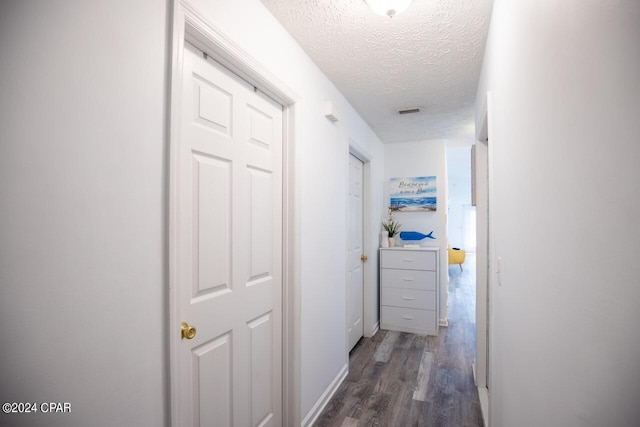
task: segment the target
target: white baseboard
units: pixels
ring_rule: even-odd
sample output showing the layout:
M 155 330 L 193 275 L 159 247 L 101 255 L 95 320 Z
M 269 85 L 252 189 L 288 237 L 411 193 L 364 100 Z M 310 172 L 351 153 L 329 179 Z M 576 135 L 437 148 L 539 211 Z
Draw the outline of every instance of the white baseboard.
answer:
M 489 427 L 490 425 L 488 406 L 489 406 L 489 400 L 488 389 L 485 387 L 478 387 L 478 392 L 481 408 L 482 415 L 484 424 L 485 427 Z
M 373 330 L 371 334 L 371 337 L 375 336 L 375 335 L 379 330 L 379 325 L 380 325 L 379 321 L 374 325 Z
M 315 422 L 327 404 L 331 399 L 348 374 L 348 360 L 347 362 L 320 397 L 312 408 L 304 418 L 301 424 L 304 427 L 311 427 Z
M 476 368 L 476 366 L 475 359 L 473 363 L 472 361 L 472 370 L 474 382 L 474 385 L 478 386 L 477 385 Z
M 370 331 L 365 330 L 363 334 L 364 337 L 367 338 L 371 338 L 378 332 L 379 328 L 379 321 L 375 323 Z

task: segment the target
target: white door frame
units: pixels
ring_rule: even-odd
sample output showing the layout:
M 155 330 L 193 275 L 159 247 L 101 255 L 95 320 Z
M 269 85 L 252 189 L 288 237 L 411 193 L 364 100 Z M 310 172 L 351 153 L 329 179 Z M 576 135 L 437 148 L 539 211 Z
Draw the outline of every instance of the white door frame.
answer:
M 345 159 L 347 172 L 349 169 L 349 153 L 363 162 L 363 250 L 368 259 L 363 266 L 363 333 L 364 337 L 371 337 L 378 331 L 378 323 L 373 324 L 378 304 L 377 299 L 373 300 L 374 292 L 377 292 L 377 274 L 376 261 L 377 253 L 370 253 L 371 243 L 371 217 L 365 213 L 371 212 L 371 155 L 350 137 L 348 143 L 349 149 Z M 348 269 L 344 272 L 347 278 Z M 347 186 L 348 184 L 348 172 L 347 174 Z M 347 332 L 345 329 L 345 337 Z
M 492 146 L 488 141 L 491 134 L 492 98 L 491 92 L 487 92 L 486 97 L 478 110 L 479 126 L 476 130 L 476 147 L 475 172 L 477 216 L 476 282 L 476 357 L 474 374 L 480 397 L 485 423 L 489 426 L 491 417 L 490 410 L 491 406 L 488 401 L 485 406 L 483 399 L 489 400 L 490 382 L 490 367 L 492 358 L 489 350 L 491 330 L 490 292 L 492 281 L 493 262 L 495 258 L 494 246 L 492 242 L 492 212 L 490 208 L 490 196 L 493 187 L 491 170 L 492 160 Z
M 299 287 L 300 281 L 299 238 L 299 210 L 296 183 L 295 152 L 299 114 L 296 104 L 299 96 L 207 20 L 186 0 L 175 0 L 173 7 L 173 20 L 171 66 L 171 90 L 170 107 L 168 200 L 169 304 L 168 327 L 171 425 L 178 427 L 177 403 L 179 398 L 177 383 L 178 367 L 176 362 L 180 340 L 180 320 L 178 316 L 177 267 L 178 263 L 177 240 L 177 192 L 178 174 L 177 165 L 181 118 L 182 78 L 183 53 L 185 42 L 189 42 L 283 105 L 283 277 L 282 301 L 283 317 L 283 426 L 300 425 L 300 314 Z
M 485 99 L 484 110 L 480 112 L 480 125 L 476 133 L 476 162 L 475 169 L 476 177 L 475 181 L 476 185 L 477 223 L 476 231 L 477 235 L 476 292 L 476 352 L 475 379 L 478 387 L 487 387 L 487 381 L 487 268 L 488 256 L 487 252 L 488 244 L 488 220 L 487 191 L 488 175 L 487 166 L 488 154 L 486 141 L 488 136 L 487 129 L 487 112 Z
M 351 310 L 349 292 L 350 294 L 350 279 L 349 274 L 351 267 L 349 257 L 349 253 L 351 249 L 351 231 L 349 226 L 351 222 L 350 195 L 351 163 L 351 154 L 356 159 L 362 163 L 362 171 L 361 175 L 362 179 L 361 208 L 361 216 L 360 220 L 362 225 L 361 245 L 362 243 L 361 255 L 365 255 L 366 249 L 364 245 L 364 214 L 365 210 L 364 199 L 364 167 L 365 163 L 357 156 L 353 153 L 349 153 L 347 168 L 347 190 L 347 217 L 346 222 L 347 226 L 346 241 L 346 272 L 345 301 L 346 313 L 345 311 L 346 323 L 347 353 L 350 353 L 351 347 L 349 332 L 349 328 L 353 326 L 351 323 L 349 314 Z M 361 288 L 362 286 L 362 316 L 361 320 L 363 329 L 363 337 L 365 332 L 364 319 L 364 307 L 365 303 L 364 292 L 365 283 L 364 276 L 364 271 L 367 263 L 361 261 L 362 277 Z

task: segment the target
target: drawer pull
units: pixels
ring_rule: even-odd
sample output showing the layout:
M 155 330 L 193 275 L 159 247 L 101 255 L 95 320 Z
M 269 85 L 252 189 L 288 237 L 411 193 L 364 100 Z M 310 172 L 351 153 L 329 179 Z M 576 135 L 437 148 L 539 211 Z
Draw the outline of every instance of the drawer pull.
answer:
M 402 280 L 405 281 L 412 281 L 414 280 L 413 277 L 403 277 Z
M 413 320 L 414 318 L 413 316 L 409 316 L 405 315 L 404 314 L 403 319 L 409 320 Z
M 404 262 L 413 262 L 413 259 L 409 258 L 410 259 L 403 259 Z
M 401 298 L 404 300 L 410 301 L 415 299 L 413 298 L 415 297 L 405 297 L 407 296 Z

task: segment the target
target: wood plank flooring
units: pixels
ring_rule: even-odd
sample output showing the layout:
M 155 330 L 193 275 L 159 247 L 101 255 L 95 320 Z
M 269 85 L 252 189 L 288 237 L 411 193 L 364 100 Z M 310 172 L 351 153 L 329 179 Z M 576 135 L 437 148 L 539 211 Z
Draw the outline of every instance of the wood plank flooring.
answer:
M 472 366 L 475 348 L 475 254 L 467 254 L 463 273 L 457 265 L 450 266 L 451 281 L 449 285 L 449 326 L 440 328 L 438 337 L 425 336 L 381 330 L 372 338 L 363 338 L 353 349 L 350 356 L 349 374 L 313 426 L 320 427 L 399 427 L 422 426 L 445 427 L 482 427 L 483 423 L 477 391 L 473 381 Z

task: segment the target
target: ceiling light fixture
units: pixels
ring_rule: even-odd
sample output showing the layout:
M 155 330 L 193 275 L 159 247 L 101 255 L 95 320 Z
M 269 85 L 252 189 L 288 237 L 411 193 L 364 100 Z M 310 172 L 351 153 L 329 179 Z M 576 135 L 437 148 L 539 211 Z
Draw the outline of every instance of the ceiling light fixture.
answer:
M 383 16 L 387 16 L 391 18 L 396 15 L 401 13 L 408 8 L 412 1 L 413 0 L 365 0 L 369 7 L 377 14 Z

